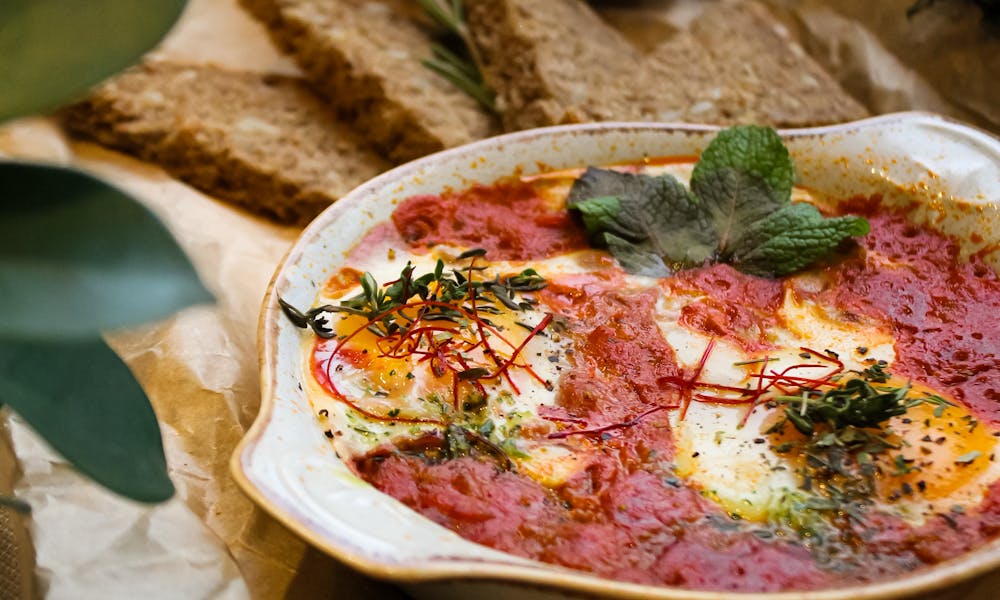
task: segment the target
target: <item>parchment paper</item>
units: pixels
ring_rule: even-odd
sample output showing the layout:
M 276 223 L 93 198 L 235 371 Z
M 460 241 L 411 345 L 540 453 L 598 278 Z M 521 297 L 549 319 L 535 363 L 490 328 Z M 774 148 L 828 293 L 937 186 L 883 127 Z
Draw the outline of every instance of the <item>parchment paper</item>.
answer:
M 147 392 L 160 419 L 171 476 L 179 491 L 175 500 L 153 508 L 120 499 L 78 476 L 15 416 L 5 412 L 5 425 L 20 464 L 20 475 L 12 466 L 10 449 L 0 442 L 0 489 L 13 480 L 17 495 L 34 506 L 29 523 L 36 553 L 35 591 L 28 584 L 18 592 L 24 598 L 34 593 L 52 598 L 402 598 L 394 587 L 361 576 L 307 546 L 250 503 L 236 487 L 228 473 L 228 457 L 258 410 L 256 326 L 259 304 L 273 271 L 299 230 L 274 226 L 194 191 L 150 165 L 89 144 L 69 142 L 48 120 L 27 120 L 0 129 L 0 154 L 79 165 L 129 190 L 165 220 L 218 300 L 216 305 L 191 308 L 163 322 L 107 336 L 113 348 L 126 360 Z M 1000 42 L 983 37 L 973 19 L 946 11 L 923 14 L 909 23 L 902 15 L 910 0 L 778 0 L 786 23 L 801 36 L 802 43 L 875 113 L 919 107 L 949 114 L 1000 131 Z M 296 66 L 272 48 L 262 28 L 236 7 L 235 0 L 193 0 L 184 18 L 158 52 L 171 58 L 267 72 L 298 73 Z M 700 10 L 699 1 L 604 3 L 601 11 L 642 47 L 685 25 Z M 996 597 L 1000 574 L 952 590 L 949 597 L 979 600 Z M 21 569 L 29 548 L 22 536 L 12 547 L 19 548 Z M 918 45 L 946 43 L 948 51 L 934 51 Z M 919 24 L 921 34 L 914 38 L 911 28 Z M 0 560 L 5 538 L 0 534 Z

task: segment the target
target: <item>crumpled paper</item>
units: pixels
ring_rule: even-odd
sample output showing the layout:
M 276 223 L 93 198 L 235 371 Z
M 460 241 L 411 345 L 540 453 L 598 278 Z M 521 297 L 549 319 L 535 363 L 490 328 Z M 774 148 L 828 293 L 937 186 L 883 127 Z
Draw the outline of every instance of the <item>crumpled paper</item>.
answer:
M 78 475 L 16 416 L 6 412 L 0 432 L 0 493 L 13 483 L 16 494 L 34 506 L 29 522 L 35 553 L 35 575 L 12 598 L 42 595 L 51 598 L 331 598 L 364 599 L 404 597 L 395 588 L 356 573 L 312 549 L 252 504 L 237 488 L 228 471 L 229 455 L 258 412 L 259 400 L 256 350 L 257 312 L 271 274 L 298 234 L 297 229 L 272 225 L 194 191 L 150 165 L 86 143 L 70 142 L 50 120 L 26 120 L 0 129 L 0 154 L 80 166 L 130 191 L 164 220 L 218 300 L 215 305 L 192 307 L 164 321 L 109 335 L 107 340 L 133 370 L 149 396 L 160 421 L 171 475 L 179 493 L 171 502 L 151 507 L 120 499 Z M 783 22 L 798 34 L 804 46 L 875 113 L 917 108 L 944 113 L 1000 131 L 1000 42 L 962 31 L 978 24 L 946 7 L 907 21 L 902 13 L 911 0 L 772 0 L 782 11 Z M 236 6 L 235 0 L 193 0 L 180 23 L 157 52 L 169 58 L 265 72 L 298 73 L 297 67 L 273 48 L 262 28 Z M 603 13 L 641 47 L 653 47 L 659 39 L 686 25 L 702 8 L 701 1 L 650 1 L 600 4 Z M 972 600 L 994 598 L 1000 575 L 991 575 L 934 597 Z M 31 546 L 22 535 L 10 548 L 17 548 L 21 570 Z M 5 538 L 0 534 L 0 576 L 10 561 L 4 561 Z M 921 44 L 946 44 L 941 51 L 913 49 Z M 20 473 L 12 467 L 10 447 L 19 459 Z

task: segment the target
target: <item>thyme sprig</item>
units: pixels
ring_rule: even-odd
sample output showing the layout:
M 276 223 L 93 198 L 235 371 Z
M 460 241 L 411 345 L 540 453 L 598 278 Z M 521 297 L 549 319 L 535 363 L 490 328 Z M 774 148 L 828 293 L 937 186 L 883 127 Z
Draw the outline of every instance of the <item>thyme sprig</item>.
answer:
M 361 293 L 333 305 L 319 306 L 303 313 L 281 298 L 279 302 L 288 319 L 298 327 L 311 329 L 319 338 L 337 338 L 336 344 L 325 364 L 328 378 L 335 358 L 354 337 L 365 331 L 374 334 L 376 355 L 381 358 L 410 359 L 427 363 L 435 378 L 450 376 L 454 411 L 466 406 L 473 412 L 488 395 L 484 384 L 504 380 L 516 394 L 520 392 L 509 371 L 520 368 L 551 390 L 552 383 L 541 378 L 530 365 L 519 360 L 519 355 L 532 338 L 542 333 L 554 320 L 554 315 L 545 314 L 520 343 L 510 339 L 485 315 L 500 314 L 506 308 L 512 311 L 525 311 L 534 308 L 538 301 L 523 294 L 542 289 L 548 282 L 531 268 L 512 275 L 497 275 L 487 280 L 480 274 L 489 268 L 475 264 L 487 252 L 478 248 L 461 253 L 456 260 L 469 260 L 468 266 L 447 270 L 443 260 L 438 260 L 432 272 L 415 278 L 413 265 L 408 262 L 396 280 L 380 285 L 369 271 L 360 276 Z M 445 424 L 437 419 L 375 414 L 346 398 L 340 398 L 354 409 L 373 419 Z M 337 335 L 330 323 L 333 312 L 362 317 L 349 333 Z M 470 392 L 462 402 L 462 389 Z
M 461 0 L 416 0 L 427 15 L 441 27 L 437 42 L 431 46 L 432 56 L 423 60 L 422 64 L 451 83 L 457 88 L 475 100 L 490 113 L 497 114 L 494 92 L 485 83 L 476 63 L 475 50 L 468 32 Z
M 360 277 L 361 293 L 334 305 L 324 305 L 302 312 L 279 297 L 279 304 L 289 320 L 299 328 L 311 328 L 317 336 L 326 339 L 335 337 L 329 322 L 329 313 L 345 313 L 362 316 L 372 321 L 368 326 L 369 331 L 381 337 L 406 334 L 417 322 L 434 320 L 462 323 L 470 312 L 497 314 L 501 312 L 500 305 L 510 310 L 529 310 L 538 303 L 535 299 L 517 295 L 540 290 L 547 285 L 546 280 L 531 267 L 513 275 L 497 276 L 488 280 L 474 280 L 469 275 L 487 268 L 470 263 L 468 267 L 446 271 L 444 261 L 439 259 L 433 271 L 414 278 L 415 268 L 408 261 L 397 280 L 380 285 L 371 273 L 367 272 Z M 486 250 L 472 249 L 458 256 L 456 260 L 473 259 L 485 255 Z M 412 301 L 422 302 L 415 316 L 401 310 Z M 487 317 L 482 322 L 492 325 Z
M 548 282 L 533 269 L 526 269 L 514 275 L 504 276 L 497 275 L 492 280 L 474 280 L 470 274 L 486 269 L 472 263 L 466 268 L 446 271 L 444 261 L 439 259 L 433 272 L 414 278 L 414 267 L 408 262 L 398 279 L 381 287 L 370 273 L 365 273 L 361 279 L 362 293 L 343 301 L 333 311 L 351 312 L 375 321 L 368 328 L 380 337 L 405 333 L 419 321 L 447 321 L 461 324 L 469 313 L 499 314 L 501 305 L 511 310 L 529 310 L 538 302 L 532 298 L 516 297 L 518 293 L 537 291 L 545 287 Z M 412 300 L 435 303 L 422 305 L 414 317 L 398 310 Z M 459 260 L 484 256 L 485 250 L 475 249 L 459 255 Z M 488 318 L 482 318 L 484 323 L 492 325 Z

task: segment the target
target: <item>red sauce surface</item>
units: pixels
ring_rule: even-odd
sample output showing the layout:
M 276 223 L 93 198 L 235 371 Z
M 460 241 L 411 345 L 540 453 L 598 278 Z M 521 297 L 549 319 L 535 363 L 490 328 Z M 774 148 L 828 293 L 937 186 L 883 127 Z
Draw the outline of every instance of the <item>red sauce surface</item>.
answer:
M 432 196 L 428 195 L 411 197 L 400 204 L 393 213 L 392 219 L 400 235 L 412 246 L 416 248 L 448 243 L 485 248 L 491 260 L 522 260 L 542 258 L 588 247 L 584 232 L 564 209 L 555 210 L 547 205 L 532 185 L 525 183 L 506 183 L 493 186 L 477 186 L 463 192 Z
M 715 264 L 704 268 L 682 271 L 665 283 L 667 291 L 680 290 L 689 293 L 693 291 L 702 293 L 706 296 L 683 307 L 680 321 L 682 325 L 706 335 L 730 340 L 750 352 L 769 349 L 773 346 L 766 339 L 768 330 L 777 323 L 776 313 L 783 301 L 783 286 L 781 281 L 765 279 L 744 274 L 726 264 Z
M 939 389 L 949 390 L 953 396 L 967 405 L 982 420 L 1000 424 L 1000 276 L 974 255 L 969 262 L 959 261 L 959 243 L 945 235 L 912 225 L 902 214 L 884 211 L 874 212 L 868 216 L 873 232 L 860 241 L 867 252 L 859 257 L 846 260 L 829 269 L 833 277 L 832 287 L 821 295 L 821 301 L 831 301 L 843 309 L 870 316 L 888 323 L 896 340 L 897 359 L 893 367 L 894 371 Z M 900 268 L 882 268 L 884 261 L 901 264 Z
M 609 422 L 628 421 L 651 406 L 675 406 L 676 388 L 663 382 L 663 377 L 679 375 L 673 350 L 663 338 L 653 316 L 657 293 L 653 290 L 631 295 L 624 295 L 606 287 L 599 291 L 595 289 L 565 308 L 564 316 L 570 317 L 570 330 L 576 342 L 572 368 L 561 377 L 556 404 L 566 410 L 567 416 Z M 554 306 L 568 294 L 566 283 L 556 280 L 540 293 L 540 298 Z M 613 279 L 604 286 L 614 285 Z
M 466 538 L 511 553 L 627 581 L 721 590 L 758 591 L 822 588 L 893 577 L 961 554 L 1000 534 L 1000 483 L 993 484 L 981 506 L 958 514 L 933 516 L 921 528 L 872 510 L 862 526 L 853 520 L 842 524 L 851 541 L 838 556 L 820 556 L 793 540 L 758 535 L 750 526 L 732 521 L 719 507 L 671 475 L 674 447 L 666 409 L 599 437 L 566 438 L 586 456 L 586 465 L 564 484 L 550 488 L 487 459 L 470 457 L 438 462 L 403 451 L 375 453 L 356 462 L 359 473 L 378 488 Z M 902 215 L 875 209 L 869 216 L 873 232 L 861 241 L 863 250 L 824 268 L 832 285 L 813 294 L 817 300 L 881 322 L 896 335 L 898 358 L 893 371 L 950 392 L 980 418 L 1000 424 L 1000 357 L 1000 277 L 980 261 L 960 262 L 955 240 L 907 222 Z M 553 281 L 539 296 L 565 319 L 565 335 L 572 336 L 575 350 L 558 386 L 557 405 L 546 410 L 544 417 L 585 420 L 590 426 L 626 421 L 650 409 L 676 405 L 676 393 L 661 378 L 683 374 L 652 317 L 657 295 L 676 288 L 705 294 L 683 310 L 682 324 L 704 334 L 731 339 L 750 351 L 768 348 L 765 335 L 782 300 L 782 283 L 744 275 L 723 264 L 682 272 L 662 289 L 633 293 L 621 292 L 622 272 L 617 269 Z M 549 256 L 585 245 L 579 228 L 566 217 L 549 213 L 527 185 L 505 185 L 452 195 L 408 199 L 392 217 L 403 238 L 415 246 L 449 242 L 488 248 L 492 259 L 525 259 Z

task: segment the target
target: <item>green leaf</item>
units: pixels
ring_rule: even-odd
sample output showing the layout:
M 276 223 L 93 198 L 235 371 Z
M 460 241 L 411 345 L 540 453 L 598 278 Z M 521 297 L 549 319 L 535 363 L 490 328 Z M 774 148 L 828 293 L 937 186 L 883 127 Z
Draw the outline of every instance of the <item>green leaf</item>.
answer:
M 0 401 L 11 406 L 43 437 L 79 470 L 107 488 L 138 501 L 155 502 L 166 500 L 173 495 L 173 487 L 168 477 L 157 420 L 142 390 L 127 368 L 101 339 L 52 342 L 0 340 Z
M 706 190 L 714 185 L 712 178 L 705 177 L 720 170 L 731 169 L 762 181 L 772 193 L 774 202 L 788 204 L 795 179 L 794 165 L 779 135 L 773 128 L 748 125 L 733 127 L 720 131 L 705 149 L 694 169 L 690 182 L 692 190 L 699 198 L 705 198 Z
M 776 201 L 772 191 L 764 181 L 731 168 L 727 167 L 702 175 L 700 190 L 698 197 L 710 220 L 714 233 L 715 244 L 722 259 L 728 261 L 731 246 L 739 240 L 748 225 L 766 217 L 786 204 L 782 201 Z
M 569 208 L 580 212 L 591 236 L 607 243 L 613 254 L 620 262 L 632 260 L 625 252 L 655 253 L 668 270 L 701 264 L 713 256 L 715 247 L 712 227 L 703 209 L 693 200 L 681 182 L 669 175 L 654 177 L 594 168 L 590 168 L 572 186 L 567 203 Z M 618 211 L 613 203 L 609 198 L 617 199 Z M 648 260 L 641 258 L 639 264 L 649 264 Z M 613 235 L 614 239 L 607 237 L 605 233 Z
M 163 37 L 181 13 L 186 0 L 2 0 L 0 7 L 0 121 L 48 110 L 73 99 L 104 79 L 134 63 Z
M 671 274 L 671 270 L 667 267 L 658 253 L 649 241 L 634 243 L 619 237 L 611 233 L 603 233 L 605 244 L 624 270 L 632 274 L 656 278 L 665 277 Z
M 618 217 L 621 213 L 621 204 L 616 196 L 603 196 L 584 200 L 572 205 L 571 208 L 577 210 L 581 215 L 584 226 L 592 242 L 598 242 L 603 241 L 605 232 L 615 232 L 619 235 L 634 237 L 634 233 L 628 230 L 618 221 Z
M 93 338 L 98 331 L 145 322 L 168 315 L 190 304 L 211 301 L 211 295 L 204 289 L 190 263 L 164 226 L 147 210 L 120 191 L 88 175 L 55 167 L 0 162 L 0 338 L 35 339 Z
M 742 271 L 757 275 L 771 277 L 785 275 L 809 266 L 832 251 L 847 237 L 866 235 L 869 230 L 868 222 L 863 218 L 851 216 L 824 218 L 814 206 L 802 203 L 787 206 L 765 218 L 750 224 L 731 250 L 729 260 Z
M 569 209 L 579 211 L 592 245 L 608 248 L 624 269 L 635 274 L 660 277 L 678 269 L 698 266 L 710 260 L 730 263 L 744 272 L 767 277 L 785 275 L 809 266 L 833 250 L 845 238 L 868 233 L 868 222 L 858 217 L 823 218 L 811 204 L 789 205 L 795 177 L 793 164 L 778 134 L 771 128 L 744 126 L 724 130 L 708 145 L 690 179 L 693 195 L 678 181 L 668 174 L 656 177 L 591 168 L 575 181 L 567 201 Z

